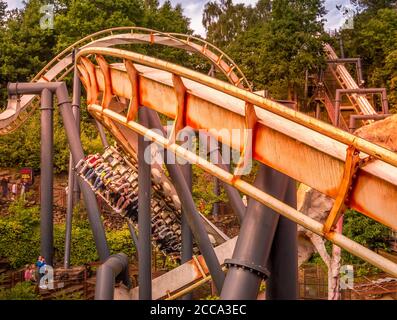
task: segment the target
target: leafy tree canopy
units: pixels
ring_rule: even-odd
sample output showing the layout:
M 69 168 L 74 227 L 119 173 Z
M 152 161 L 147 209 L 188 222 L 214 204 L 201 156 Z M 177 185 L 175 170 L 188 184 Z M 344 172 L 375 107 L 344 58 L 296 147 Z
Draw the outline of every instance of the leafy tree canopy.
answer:
M 104 29 L 121 26 L 138 26 L 156 29 L 162 31 L 184 33 L 191 33 L 189 26 L 189 19 L 184 16 L 180 5 L 173 7 L 169 1 L 165 1 L 161 6 L 157 0 L 51 0 L 26 0 L 23 9 L 6 12 L 6 4 L 4 0 L 0 0 L 0 94 L 2 108 L 7 97 L 6 86 L 8 82 L 22 81 L 29 81 L 49 61 L 59 52 L 85 36 Z M 40 168 L 39 153 L 40 148 L 39 123 L 38 111 L 35 116 L 25 125 L 13 134 L 0 137 L 0 167 L 30 166 L 36 169 Z M 55 115 L 54 133 L 55 149 L 55 165 L 57 171 L 64 171 L 67 167 L 69 152 L 65 147 L 67 143 L 60 116 Z M 88 153 L 97 151 L 100 145 L 98 135 L 90 117 L 83 104 L 82 113 L 82 140 Z M 162 49 L 154 47 L 144 49 L 165 59 L 174 60 L 188 60 L 185 55 L 170 48 Z M 44 13 L 39 9 L 46 4 L 52 4 L 54 8 L 54 29 L 43 29 L 39 26 Z M 65 79 L 70 82 L 70 78 Z
M 383 8 L 376 10 L 372 7 L 357 14 L 354 20 L 354 29 L 343 30 L 341 34 L 344 44 L 346 54 L 351 57 L 361 57 L 364 69 L 364 76 L 368 87 L 386 87 L 388 91 L 390 105 L 395 108 L 397 105 L 397 95 L 396 91 L 397 79 L 397 40 L 397 8 L 390 8 L 388 4 Z M 388 1 L 389 5 L 392 2 Z
M 222 0 L 218 2 L 209 2 L 204 9 L 203 23 L 207 31 L 207 37 L 227 51 L 243 68 L 249 79 L 253 80 L 257 89 L 268 88 L 275 97 L 284 98 L 301 84 L 306 69 L 315 70 L 323 63 L 322 50 L 322 43 L 324 39 L 323 22 L 322 18 L 325 13 L 323 0 L 303 0 L 297 1 L 275 0 L 259 0 L 255 7 L 248 7 L 240 4 L 234 5 L 232 1 Z M 239 15 L 239 19 L 234 18 Z

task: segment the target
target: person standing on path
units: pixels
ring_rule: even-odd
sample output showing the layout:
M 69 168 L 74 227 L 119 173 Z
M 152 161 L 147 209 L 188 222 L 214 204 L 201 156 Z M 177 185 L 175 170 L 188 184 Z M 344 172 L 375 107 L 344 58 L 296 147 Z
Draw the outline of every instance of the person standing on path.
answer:
M 7 177 L 3 177 L 1 180 L 2 196 L 2 197 L 7 199 L 8 197 L 8 179 Z
M 27 281 L 33 282 L 34 280 L 34 264 L 32 269 L 32 265 L 28 264 L 27 266 L 26 264 L 26 268 L 24 274 L 24 280 Z
M 25 200 L 26 186 L 27 185 L 25 181 L 21 181 L 21 194 L 20 194 L 23 199 L 24 200 Z
M 11 192 L 12 190 L 12 200 L 16 200 L 17 193 L 18 187 L 16 182 L 15 181 L 12 185 Z

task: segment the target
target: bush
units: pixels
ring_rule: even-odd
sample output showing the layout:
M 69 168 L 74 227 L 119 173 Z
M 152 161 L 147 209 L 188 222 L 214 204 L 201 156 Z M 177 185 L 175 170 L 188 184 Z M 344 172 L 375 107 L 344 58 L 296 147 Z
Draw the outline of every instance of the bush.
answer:
M 390 229 L 383 225 L 353 210 L 348 210 L 344 217 L 343 234 L 353 240 L 372 250 L 379 249 L 388 249 L 388 245 L 386 241 L 390 234 Z M 369 273 L 380 272 L 380 270 L 368 263 L 344 250 L 342 252 L 342 260 L 344 264 L 352 264 L 356 266 L 356 276 L 364 275 Z
M 9 215 L 0 219 L 0 257 L 4 257 L 9 260 L 11 267 L 16 268 L 20 267 L 25 264 L 33 262 L 39 254 L 40 247 L 39 228 L 39 208 L 35 206 L 36 207 L 25 208 L 22 200 L 18 200 L 11 205 L 9 209 L 10 213 Z
M 84 300 L 84 297 L 82 292 L 76 292 L 68 294 L 63 292 L 55 297 L 55 300 Z
M 40 296 L 35 292 L 35 286 L 30 282 L 20 282 L 10 289 L 0 289 L 0 300 L 40 300 Z
M 214 179 L 211 175 L 207 174 L 200 168 L 196 166 L 193 166 L 193 185 L 192 194 L 197 208 L 202 214 L 207 215 L 211 214 L 213 206 L 216 202 L 227 202 L 227 198 L 224 189 L 220 187 L 220 193 L 217 197 L 214 192 Z
M 36 206 L 27 208 L 22 200 L 18 200 L 9 207 L 10 215 L 0 218 L 0 256 L 8 259 L 12 268 L 18 268 L 26 264 L 34 262 L 40 253 L 40 231 L 39 208 Z M 73 223 L 72 232 L 71 255 L 71 265 L 81 265 L 98 260 L 98 257 L 91 229 L 87 220 L 77 216 Z M 111 253 L 116 253 L 123 252 L 130 256 L 134 255 L 135 249 L 127 227 L 121 230 L 107 232 L 107 238 Z M 63 262 L 64 252 L 65 224 L 58 224 L 54 226 L 54 263 Z

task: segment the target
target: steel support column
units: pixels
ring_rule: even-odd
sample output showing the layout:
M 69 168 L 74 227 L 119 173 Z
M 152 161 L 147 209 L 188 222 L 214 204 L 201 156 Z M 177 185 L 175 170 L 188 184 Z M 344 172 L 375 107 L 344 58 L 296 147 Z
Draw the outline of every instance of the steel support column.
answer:
M 164 161 L 182 205 L 187 221 L 197 243 L 201 253 L 204 258 L 217 290 L 219 294 L 221 292 L 225 276 L 222 270 L 204 226 L 195 206 L 191 192 L 189 192 L 187 183 L 180 168 L 177 164 L 172 164 L 167 162 L 166 151 Z M 150 109 L 144 108 L 145 112 L 147 112 L 151 127 L 158 129 L 166 136 L 165 131 L 156 112 Z
M 132 222 L 128 221 L 127 220 L 127 225 L 129 229 L 130 234 L 133 241 L 133 243 L 136 249 L 136 251 L 139 258 L 139 243 L 138 238 L 133 226 Z
M 69 162 L 68 185 L 67 201 L 66 214 L 66 220 L 65 241 L 64 264 L 64 268 L 67 269 L 70 267 L 70 259 L 71 245 L 72 223 L 73 211 L 74 207 L 73 202 L 73 194 L 72 189 L 74 188 L 74 184 L 76 180 L 73 163 L 72 155 L 70 154 Z
M 81 92 L 81 82 L 78 73 L 77 67 L 75 65 L 73 84 L 72 110 L 77 126 L 79 132 L 79 134 L 81 130 L 80 125 L 80 114 Z M 77 178 L 76 174 L 73 180 L 73 208 L 80 200 L 81 196 Z
M 102 125 L 99 121 L 95 119 L 95 121 L 101 140 L 102 144 L 105 149 L 109 147 L 109 144 L 107 139 L 106 136 L 104 129 Z
M 69 157 L 68 186 L 67 202 L 66 219 L 65 243 L 64 264 L 64 268 L 69 268 L 70 266 L 71 234 L 72 232 L 72 222 L 73 210 L 75 206 L 80 200 L 80 192 L 77 177 L 74 169 L 72 156 L 71 152 Z M 72 109 L 73 115 L 75 119 L 78 130 L 80 133 L 80 111 L 81 89 L 81 84 L 76 66 L 74 71 L 73 88 L 73 94 Z
M 56 94 L 59 107 L 62 117 L 66 134 L 73 159 L 74 165 L 84 158 L 84 154 L 75 120 L 71 111 L 71 106 L 66 85 L 64 82 L 54 82 L 46 83 L 39 82 L 35 83 L 9 83 L 8 90 L 9 95 L 30 94 L 42 94 L 43 90 L 48 90 L 52 93 Z M 79 178 L 80 190 L 82 191 L 91 228 L 93 232 L 94 239 L 99 256 L 101 260 L 105 260 L 110 255 L 103 226 L 100 215 L 95 195 L 89 186 Z M 42 168 L 49 172 L 49 167 L 52 166 L 52 159 L 49 163 L 45 163 Z M 49 140 L 42 139 L 42 143 Z M 51 153 L 47 152 L 48 157 Z M 48 186 L 45 187 L 50 189 Z M 40 230 L 45 232 L 45 230 Z M 52 178 L 52 169 L 51 176 Z
M 245 206 L 238 190 L 229 184 L 221 181 L 222 186 L 225 190 L 229 200 L 229 202 L 234 212 L 237 216 L 240 223 L 241 223 L 245 214 L 246 207 Z M 207 134 L 203 132 L 199 132 L 199 137 L 200 141 L 207 141 L 207 145 L 209 145 L 209 150 L 208 150 L 211 159 L 213 158 L 218 159 L 215 164 L 222 169 L 226 171 L 230 171 L 230 166 L 226 164 L 220 150 L 219 144 L 214 147 L 213 149 L 214 143 L 207 140 L 209 140 L 214 138 Z
M 95 296 L 95 300 L 113 300 L 114 296 L 114 290 L 116 279 L 121 279 L 128 288 L 130 286 L 130 282 L 128 272 L 128 257 L 124 253 L 120 253 L 111 256 L 99 267 L 97 273 L 96 277 Z
M 230 185 L 221 181 L 222 186 L 225 190 L 228 197 L 229 202 L 234 212 L 237 216 L 240 223 L 241 224 L 245 215 L 246 208 L 240 195 L 237 189 Z M 229 165 L 223 164 L 223 161 L 222 156 L 219 150 L 219 149 L 216 150 L 219 161 L 220 162 L 216 165 L 218 166 L 224 170 L 229 171 L 230 171 Z M 217 181 L 219 181 L 218 178 Z
M 297 237 L 297 224 L 290 220 L 282 216 L 280 216 L 277 227 L 276 233 L 274 238 L 268 265 L 270 276 L 266 283 L 266 300 L 294 300 L 298 299 L 298 260 Z M 297 195 L 296 181 L 288 177 L 288 186 L 286 194 L 284 198 L 286 204 L 296 208 L 297 204 L 296 194 Z
M 218 197 L 219 197 L 220 191 L 220 187 L 218 178 L 215 178 L 213 179 L 214 183 L 213 191 L 215 196 Z M 218 219 L 219 213 L 219 207 L 220 209 L 219 201 L 216 201 L 213 205 L 212 215 L 213 215 L 215 219 Z
M 186 217 L 186 213 L 182 212 L 182 222 L 181 220 L 182 228 L 182 233 L 181 237 L 182 239 L 181 262 L 182 264 L 186 262 L 191 260 L 193 255 L 193 237 Z M 182 171 L 186 181 L 188 189 L 191 193 L 192 189 L 192 166 L 189 162 L 181 166 Z M 182 297 L 182 300 L 191 300 L 193 295 L 189 293 Z
M 52 265 L 53 263 L 53 151 L 53 94 L 49 89 L 44 89 L 41 94 L 41 166 L 40 189 L 40 214 L 41 254 L 46 260 L 47 264 Z
M 221 295 L 221 299 L 226 300 L 252 300 L 257 298 L 258 293 L 261 281 L 269 276 L 266 268 L 279 218 L 279 214 L 250 198 L 247 209 L 240 231 L 232 259 L 225 261 L 229 268 Z M 276 171 L 260 163 L 259 168 L 254 184 L 254 186 L 279 198 L 283 197 L 286 191 L 287 181 L 283 175 Z
M 103 261 L 108 258 L 110 254 L 103 225 L 100 217 L 100 213 L 95 194 L 87 184 L 79 178 L 78 180 L 80 188 L 82 192 L 91 228 L 93 232 L 94 239 L 100 260 Z M 58 98 L 59 108 L 62 116 L 66 134 L 68 139 L 69 145 L 71 151 L 74 164 L 75 165 L 82 159 L 84 159 L 84 154 L 75 120 L 71 112 L 71 105 L 68 99 L 66 85 L 62 96 Z
M 152 277 L 151 262 L 152 258 L 151 243 L 151 171 L 150 159 L 145 159 L 145 155 L 150 156 L 149 150 L 151 142 L 145 140 L 143 136 L 139 135 L 138 138 L 138 225 L 139 237 L 138 241 L 139 245 L 139 255 L 138 264 L 139 272 L 138 276 L 139 288 L 139 300 L 152 300 Z M 148 119 L 143 107 L 139 108 L 139 120 L 142 125 L 148 126 Z

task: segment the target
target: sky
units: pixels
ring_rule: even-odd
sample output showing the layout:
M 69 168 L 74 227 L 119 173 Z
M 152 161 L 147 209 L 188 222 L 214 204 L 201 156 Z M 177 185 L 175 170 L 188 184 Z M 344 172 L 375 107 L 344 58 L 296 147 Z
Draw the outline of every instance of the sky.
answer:
M 202 16 L 202 12 L 205 4 L 209 0 L 170 0 L 173 5 L 181 3 L 184 9 L 184 14 L 191 19 L 191 28 L 197 33 L 205 37 L 205 32 L 204 28 L 201 23 Z M 325 1 L 327 12 L 328 12 L 326 17 L 327 21 L 325 24 L 326 30 L 331 29 L 332 30 L 337 29 L 344 23 L 344 19 L 340 11 L 339 12 L 335 5 L 349 6 L 349 0 L 327 0 Z M 17 8 L 22 6 L 22 0 L 7 0 L 9 9 Z M 251 5 L 255 4 L 258 0 L 233 0 L 234 3 L 243 3 Z M 164 2 L 164 0 L 160 0 L 160 4 Z

